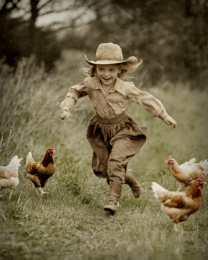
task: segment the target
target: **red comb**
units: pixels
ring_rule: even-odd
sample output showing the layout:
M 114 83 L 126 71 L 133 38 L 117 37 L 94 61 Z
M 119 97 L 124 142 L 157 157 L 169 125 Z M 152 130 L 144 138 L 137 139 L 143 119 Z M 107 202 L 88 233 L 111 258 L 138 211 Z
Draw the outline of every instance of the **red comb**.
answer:
M 54 146 L 52 144 L 50 148 L 51 150 L 55 150 Z
M 168 161 L 171 157 L 172 159 L 172 155 L 169 155 L 166 160 Z
M 201 174 L 197 177 L 201 182 L 205 182 L 206 181 L 203 175 Z

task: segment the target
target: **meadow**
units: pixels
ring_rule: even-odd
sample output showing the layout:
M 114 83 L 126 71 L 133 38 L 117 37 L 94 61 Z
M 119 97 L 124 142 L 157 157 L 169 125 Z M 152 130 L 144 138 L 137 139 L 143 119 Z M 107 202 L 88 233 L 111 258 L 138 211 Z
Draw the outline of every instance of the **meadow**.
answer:
M 171 169 L 165 162 L 166 157 L 171 154 L 180 164 L 195 157 L 198 161 L 208 159 L 208 122 L 207 118 L 208 112 L 207 91 L 189 88 L 189 84 L 174 84 L 167 82 L 151 88 L 147 88 L 147 83 L 141 82 L 139 72 L 135 74 L 134 83 L 142 90 L 146 90 L 151 93 L 163 103 L 168 113 L 177 121 L 178 125 L 175 129 L 171 126 L 167 126 L 161 119 L 153 117 L 136 103 L 130 103 L 127 112 L 143 127 L 147 127 L 147 141 L 140 153 L 132 159 L 128 167 L 136 170 L 136 178 L 143 188 L 140 199 L 134 198 L 129 187 L 124 184 L 119 208 L 114 216 L 108 217 L 103 209 L 107 202 L 109 187 L 104 179 L 98 179 L 93 173 L 91 167 L 91 159 L 92 151 L 85 137 L 88 120 L 95 114 L 87 97 L 79 100 L 72 112 L 73 118 L 65 121 L 60 119 L 60 104 L 67 92 L 69 87 L 81 81 L 84 77 L 79 68 L 86 65 L 77 53 L 76 58 L 81 61 L 75 64 L 69 64 L 67 72 L 60 69 L 57 73 L 46 74 L 43 67 L 36 67 L 33 58 L 22 60 L 14 76 L 9 76 L 6 71 L 1 73 L 0 98 L 0 165 L 7 165 L 12 157 L 16 155 L 23 159 L 19 171 L 20 184 L 15 188 L 10 202 L 8 201 L 9 189 L 0 190 L 0 260 L 58 260 L 86 259 L 109 260 L 133 260 L 137 259 L 148 260 L 157 259 L 164 260 L 183 259 L 196 260 L 207 259 L 208 251 L 208 185 L 203 188 L 203 202 L 199 211 L 194 214 L 185 222 L 179 224 L 180 229 L 178 234 L 171 230 L 173 223 L 160 208 L 160 204 L 153 195 L 150 182 L 154 181 L 170 190 L 178 190 L 178 183 L 171 174 Z M 27 154 L 31 151 L 35 160 L 40 161 L 52 143 L 55 148 L 54 158 L 56 169 L 55 174 L 49 180 L 43 191 L 49 192 L 43 196 L 37 195 L 33 184 L 28 180 L 25 167 Z

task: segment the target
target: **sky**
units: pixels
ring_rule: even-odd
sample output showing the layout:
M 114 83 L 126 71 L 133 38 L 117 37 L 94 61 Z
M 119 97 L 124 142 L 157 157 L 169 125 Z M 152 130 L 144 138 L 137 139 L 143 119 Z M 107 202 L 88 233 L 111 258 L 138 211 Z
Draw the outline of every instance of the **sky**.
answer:
M 77 5 L 75 0 L 55 0 L 53 6 L 50 4 L 40 10 L 40 14 L 37 20 L 36 25 L 37 26 L 46 26 L 54 22 L 61 22 L 63 26 L 64 25 L 68 24 L 70 20 L 77 16 L 78 15 L 82 12 L 84 13 L 83 17 L 87 15 L 84 15 L 89 12 L 84 12 L 86 8 L 83 6 Z M 23 0 L 18 4 L 19 10 L 14 12 L 13 12 L 12 16 L 15 17 L 23 16 L 25 20 L 26 19 L 27 19 L 31 16 L 30 9 L 30 1 L 28 0 Z M 58 10 L 62 9 L 63 10 L 68 9 L 67 11 L 59 12 L 55 13 L 55 12 L 52 13 L 47 15 L 43 15 L 44 13 L 50 11 L 51 9 L 51 5 L 53 10 Z M 49 0 L 40 0 L 38 7 L 40 7 Z

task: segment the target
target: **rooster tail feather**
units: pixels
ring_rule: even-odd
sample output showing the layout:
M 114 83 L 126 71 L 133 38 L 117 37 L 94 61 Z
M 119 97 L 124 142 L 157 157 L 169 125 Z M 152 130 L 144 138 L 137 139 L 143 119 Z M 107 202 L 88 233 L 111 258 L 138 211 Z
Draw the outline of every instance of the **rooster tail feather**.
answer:
M 155 182 L 154 183 L 153 181 L 151 186 L 155 197 L 158 198 L 158 192 L 167 192 L 167 190 Z
M 31 173 L 32 169 L 32 166 L 35 161 L 34 160 L 32 156 L 32 154 L 30 151 L 27 156 L 26 165 L 26 169 L 27 173 Z
M 205 160 L 200 162 L 199 164 L 204 170 L 206 176 L 208 173 L 208 163 L 207 159 Z
M 32 154 L 30 151 L 27 156 L 26 164 L 31 163 L 35 162 L 34 161 L 33 156 L 32 158 Z
M 20 163 L 23 158 L 18 158 L 17 154 L 16 156 L 14 156 L 10 162 L 10 165 L 20 166 Z
M 196 162 L 196 158 L 191 158 L 193 159 L 190 159 L 188 163 L 191 163 L 192 164 Z

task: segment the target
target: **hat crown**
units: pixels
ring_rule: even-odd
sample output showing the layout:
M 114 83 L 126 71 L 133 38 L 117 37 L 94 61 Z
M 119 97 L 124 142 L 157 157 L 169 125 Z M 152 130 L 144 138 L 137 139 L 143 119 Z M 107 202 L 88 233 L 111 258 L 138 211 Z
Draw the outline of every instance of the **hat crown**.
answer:
M 95 57 L 95 61 L 104 60 L 121 61 L 123 61 L 123 56 L 122 51 L 119 45 L 111 43 L 103 43 L 98 46 Z
M 142 63 L 142 62 L 141 58 L 139 64 L 138 61 L 136 57 L 134 56 L 129 57 L 128 59 L 124 60 L 123 57 L 122 51 L 119 45 L 111 43 L 103 43 L 99 45 L 96 52 L 95 59 L 94 61 L 89 61 L 85 54 L 85 60 L 91 65 L 107 65 L 118 64 L 122 64 L 126 66 L 126 70 L 132 70 L 138 68 Z

